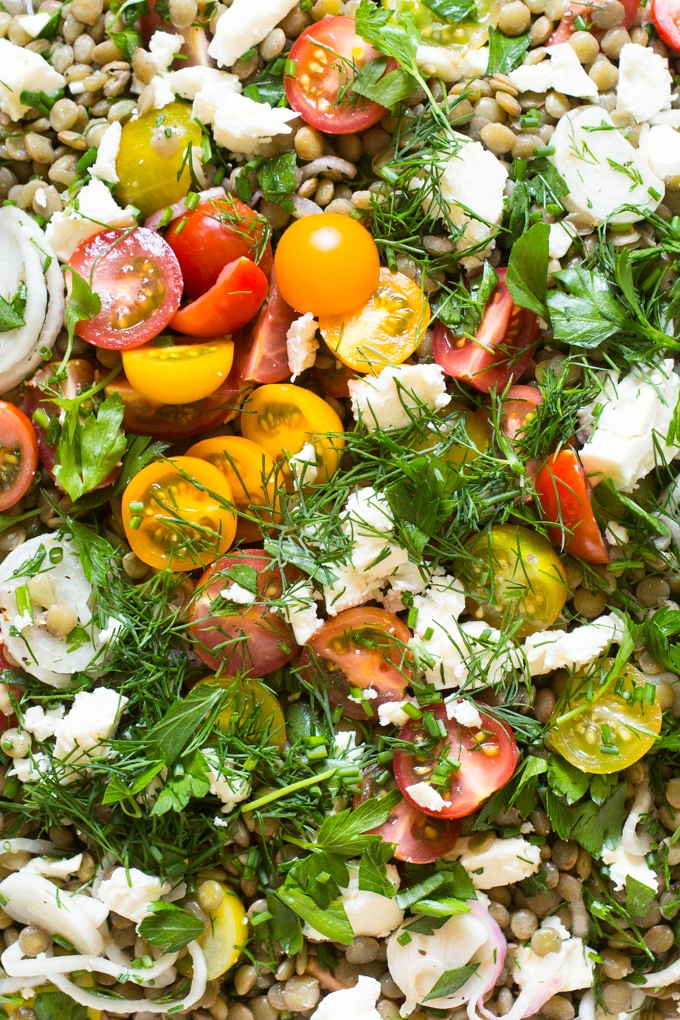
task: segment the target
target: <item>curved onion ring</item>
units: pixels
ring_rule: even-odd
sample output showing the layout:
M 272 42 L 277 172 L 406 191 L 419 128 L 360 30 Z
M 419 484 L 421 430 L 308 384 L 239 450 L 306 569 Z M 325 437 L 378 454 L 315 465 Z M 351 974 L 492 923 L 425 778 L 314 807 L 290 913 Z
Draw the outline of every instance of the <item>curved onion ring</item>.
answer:
M 214 187 L 199 193 L 199 204 L 208 200 L 225 197 L 225 192 L 223 188 L 219 187 Z M 160 209 L 155 212 L 145 220 L 144 225 L 145 228 L 157 231 L 160 227 L 160 222 L 166 209 Z M 171 222 L 186 213 L 190 212 L 184 200 L 175 203 L 170 207 L 172 214 L 170 221 Z
M 177 953 L 166 954 L 150 968 L 134 969 L 130 968 L 130 961 L 126 959 L 124 964 L 97 956 L 83 954 L 54 957 L 42 953 L 37 957 L 25 957 L 17 941 L 5 950 L 0 959 L 3 968 L 9 977 L 33 977 L 39 975 L 45 975 L 50 978 L 57 974 L 65 974 L 80 970 L 94 971 L 107 974 L 121 981 L 129 981 L 144 987 L 151 985 L 173 965 L 177 958 Z
M 46 840 L 22 838 L 0 839 L 0 853 L 24 851 L 34 854 L 56 856 L 64 852 L 62 848 Z
M 294 218 L 302 218 L 307 216 L 319 214 L 323 212 L 322 208 L 316 203 L 309 199 L 303 198 L 297 195 L 293 195 L 290 199 L 295 208 L 293 214 Z
M 301 168 L 301 181 L 304 181 L 323 172 L 336 175 L 338 180 L 344 176 L 351 179 L 355 177 L 358 169 L 351 163 L 339 157 L 331 156 L 322 156 Z M 329 179 L 336 179 L 335 175 Z
M 652 837 L 647 833 L 640 837 L 636 832 L 636 828 L 641 816 L 648 813 L 652 805 L 652 796 L 647 779 L 637 787 L 634 802 L 622 831 L 621 844 L 626 852 L 635 855 L 644 856 L 651 850 Z
M 480 953 L 483 954 L 477 974 L 479 985 L 468 1003 L 468 1014 L 471 1020 L 477 1020 L 477 1010 L 486 1018 L 493 1016 L 485 1008 L 483 1004 L 483 997 L 494 988 L 504 966 L 507 948 L 507 942 L 499 926 L 491 916 L 486 905 L 478 899 L 467 901 L 471 913 L 487 928 L 488 938 Z

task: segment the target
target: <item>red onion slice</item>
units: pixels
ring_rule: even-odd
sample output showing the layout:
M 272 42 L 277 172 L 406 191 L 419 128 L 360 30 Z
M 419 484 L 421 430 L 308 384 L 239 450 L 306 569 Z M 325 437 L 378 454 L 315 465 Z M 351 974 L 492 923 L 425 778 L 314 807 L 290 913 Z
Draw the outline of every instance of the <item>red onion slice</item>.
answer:
M 292 195 L 291 200 L 295 208 L 293 215 L 296 218 L 302 218 L 307 216 L 321 214 L 323 211 L 319 205 L 309 199 L 303 198 L 297 195 Z
M 477 955 L 479 959 L 480 966 L 476 976 L 478 983 L 473 995 L 468 1001 L 468 1014 L 471 1020 L 478 1020 L 478 1012 L 488 1019 L 492 1016 L 485 1008 L 483 1004 L 483 997 L 494 988 L 503 969 L 507 950 L 507 942 L 500 928 L 490 914 L 486 904 L 479 899 L 467 901 L 471 914 L 479 920 L 485 927 L 488 933 L 487 941 Z
M 206 190 L 199 193 L 199 203 L 212 199 L 221 198 L 225 196 L 225 192 L 223 188 L 219 187 L 215 187 Z M 145 220 L 144 225 L 147 229 L 158 230 L 165 211 L 165 207 L 158 210 Z M 172 213 L 169 223 L 170 222 L 190 211 L 185 204 L 185 200 L 182 200 L 170 206 Z
M 357 170 L 356 166 L 346 160 L 333 156 L 324 156 L 315 160 L 301 168 L 301 180 L 303 181 L 315 176 L 320 173 L 327 173 L 331 180 L 340 180 L 343 176 L 352 179 L 356 176 Z

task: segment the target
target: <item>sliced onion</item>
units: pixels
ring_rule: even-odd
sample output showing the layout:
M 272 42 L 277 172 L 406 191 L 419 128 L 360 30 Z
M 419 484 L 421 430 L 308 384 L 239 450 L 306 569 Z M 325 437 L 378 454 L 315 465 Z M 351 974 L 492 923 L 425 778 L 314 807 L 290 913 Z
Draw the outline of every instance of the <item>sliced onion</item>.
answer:
M 31 977 L 43 974 L 50 978 L 55 974 L 67 974 L 78 970 L 95 971 L 108 974 L 121 982 L 130 981 L 142 987 L 156 984 L 158 978 L 172 968 L 177 958 L 177 953 L 166 954 L 150 968 L 132 969 L 128 959 L 112 961 L 97 955 L 82 954 L 53 957 L 42 954 L 34 958 L 26 957 L 20 947 L 18 940 L 4 951 L 0 960 L 3 968 L 10 977 Z
M 48 982 L 43 974 L 29 978 L 4 978 L 0 979 L 0 995 L 11 995 L 20 992 L 25 988 L 27 989 L 40 986 Z
M 206 190 L 199 193 L 199 204 L 211 199 L 221 198 L 225 196 L 225 192 L 223 188 L 219 187 L 215 187 Z M 144 225 L 147 229 L 158 230 L 160 226 L 160 222 L 165 212 L 165 207 L 155 212 L 145 220 Z M 186 213 L 192 211 L 185 205 L 185 200 L 182 200 L 170 206 L 172 213 L 169 223 Z
M 14 852 L 23 851 L 36 854 L 44 855 L 58 855 L 63 849 L 46 840 L 22 838 L 13 838 L 11 839 L 0 839 L 0 853 Z
M 145 999 L 134 1000 L 122 999 L 118 1000 L 95 994 L 74 984 L 62 974 L 54 974 L 51 978 L 54 985 L 61 991 L 70 996 L 73 1000 L 86 1007 L 111 1013 L 126 1013 L 145 1012 L 156 1013 L 179 1012 L 189 1009 L 204 996 L 207 980 L 207 968 L 206 959 L 202 949 L 196 941 L 191 941 L 187 947 L 193 961 L 193 978 L 189 992 L 184 999 L 160 1003 L 155 1003 L 153 999 Z
M 338 174 L 337 178 L 334 176 L 330 177 L 331 180 L 340 179 L 344 176 L 352 179 L 356 176 L 357 170 L 356 166 L 346 160 L 340 158 L 335 156 L 324 156 L 315 160 L 301 168 L 301 181 L 304 181 L 323 172 L 330 174 Z
M 483 998 L 496 984 L 504 966 L 507 949 L 507 942 L 499 926 L 491 916 L 485 903 L 480 899 L 468 902 L 470 913 L 483 923 L 487 930 L 488 936 L 487 942 L 477 955 L 481 959 L 477 961 L 480 965 L 476 976 L 479 980 L 479 984 L 468 1004 L 468 1014 L 471 1020 L 476 1020 L 478 1010 L 483 1016 L 489 1018 L 493 1016 L 485 1008 L 483 1004 Z
M 297 195 L 293 195 L 290 200 L 294 206 L 293 216 L 296 218 L 302 218 L 307 216 L 321 214 L 323 211 L 319 205 L 309 199 L 303 198 Z
M 644 856 L 651 850 L 652 838 L 647 832 L 642 837 L 636 833 L 636 828 L 641 816 L 647 814 L 652 806 L 652 796 L 647 780 L 637 786 L 634 802 L 622 830 L 621 844 L 626 852 L 633 855 Z

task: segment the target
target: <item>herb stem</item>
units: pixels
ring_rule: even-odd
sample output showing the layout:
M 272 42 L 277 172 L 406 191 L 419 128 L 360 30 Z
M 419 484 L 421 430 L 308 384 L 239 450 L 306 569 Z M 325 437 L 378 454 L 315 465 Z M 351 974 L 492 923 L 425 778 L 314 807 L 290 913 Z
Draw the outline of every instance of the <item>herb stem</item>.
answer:
M 289 794 L 304 788 L 326 780 L 332 777 L 336 773 L 336 768 L 333 768 L 299 781 L 265 795 L 242 808 L 242 812 L 250 812 Z

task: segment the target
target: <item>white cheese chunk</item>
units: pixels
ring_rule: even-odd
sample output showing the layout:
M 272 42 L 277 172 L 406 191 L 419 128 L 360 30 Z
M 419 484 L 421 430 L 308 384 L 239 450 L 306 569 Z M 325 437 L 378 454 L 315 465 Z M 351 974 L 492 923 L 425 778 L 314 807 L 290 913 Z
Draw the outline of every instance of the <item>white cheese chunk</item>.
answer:
M 566 254 L 570 247 L 576 234 L 574 228 L 569 224 L 563 221 L 550 224 L 549 245 L 549 257 L 552 259 L 560 259 Z
M 251 792 L 251 785 L 249 779 L 238 770 L 230 759 L 220 759 L 217 754 L 205 749 L 203 753 L 209 766 L 207 777 L 211 784 L 209 794 L 218 797 L 223 804 L 222 813 L 227 814 L 231 812 L 237 804 L 247 799 Z
M 467 699 L 447 699 L 445 703 L 446 709 L 446 715 L 449 720 L 454 719 L 462 726 L 469 728 L 480 728 L 482 725 L 482 719 L 480 714 L 476 707 Z
M 295 382 L 298 375 L 314 365 L 319 344 L 316 335 L 318 324 L 312 313 L 309 312 L 293 321 L 286 334 L 287 342 L 287 354 L 289 369 L 291 373 L 291 382 Z
M 287 460 L 297 486 L 306 485 L 311 485 L 315 483 L 318 475 L 317 455 L 315 447 L 313 443 L 306 443 L 301 450 Z
M 658 882 L 656 874 L 648 865 L 645 856 L 629 853 L 624 848 L 621 841 L 618 846 L 613 850 L 604 845 L 602 852 L 602 860 L 609 867 L 611 880 L 615 883 L 615 890 L 619 891 L 624 888 L 628 877 L 635 878 L 638 882 L 658 892 Z
M 640 480 L 654 469 L 657 457 L 657 446 L 668 463 L 680 452 L 680 445 L 667 443 L 668 430 L 680 395 L 680 378 L 673 372 L 673 360 L 666 359 L 654 368 L 639 367 L 622 379 L 615 373 L 605 374 L 602 384 L 602 391 L 594 402 L 579 411 L 579 420 L 582 428 L 589 437 L 580 454 L 586 473 L 595 480 L 602 476 L 611 478 L 616 488 L 626 492 L 634 490 Z
M 35 874 L 50 878 L 65 879 L 74 874 L 78 871 L 82 862 L 82 853 L 68 859 L 62 859 L 43 857 L 36 857 L 31 859 L 27 865 L 20 869 L 21 873 Z
M 234 581 L 230 586 L 220 591 L 221 597 L 228 601 L 243 605 L 254 604 L 257 598 L 257 593 L 244 588 Z
M 650 48 L 634 43 L 629 43 L 623 46 L 619 58 L 619 75 L 617 87 L 617 110 L 629 113 L 639 122 L 647 121 L 661 112 L 670 110 L 672 78 L 668 70 L 668 60 L 662 57 Z
M 161 30 L 156 30 L 148 43 L 148 49 L 157 72 L 162 75 L 171 66 L 177 53 L 181 50 L 184 40 L 180 34 L 174 34 Z
M 512 837 L 507 839 L 496 838 L 488 849 L 480 853 L 472 853 L 467 848 L 468 838 L 460 838 L 447 859 L 458 859 L 470 876 L 474 887 L 483 890 L 501 886 L 506 886 L 523 880 L 538 872 L 541 862 L 540 847 L 530 843 L 522 837 Z
M 110 877 L 101 883 L 94 894 L 97 900 L 104 904 L 109 910 L 137 923 L 141 922 L 149 911 L 150 904 L 154 901 L 160 900 L 161 896 L 170 891 L 170 883 L 163 884 L 158 877 L 146 874 L 135 868 L 126 869 L 120 866 L 114 870 Z
M 563 94 L 579 97 L 597 99 L 598 89 L 594 82 L 584 70 L 573 47 L 566 42 L 548 48 L 546 57 L 537 64 L 525 64 L 507 74 L 512 83 L 519 91 L 546 92 L 552 89 Z
M 346 913 L 355 937 L 385 938 L 402 924 L 404 917 L 404 911 L 397 907 L 394 899 L 372 892 L 359 889 L 359 877 L 358 862 L 349 861 L 348 868 L 350 879 L 347 887 L 340 890 L 340 900 Z M 312 941 L 330 941 L 327 937 L 314 930 L 310 925 L 304 925 L 303 935 Z M 400 884 L 400 876 L 395 865 L 387 864 L 387 877 L 397 891 Z
M 120 122 L 114 120 L 106 129 L 101 139 L 96 160 L 90 169 L 90 175 L 103 181 L 114 184 L 118 183 L 119 179 L 116 167 L 116 162 L 120 146 L 122 134 L 122 126 Z
M 559 950 L 544 957 L 540 956 L 531 949 L 529 944 L 518 946 L 515 951 L 512 969 L 512 976 L 523 992 L 528 992 L 527 1001 L 545 1001 L 545 988 L 550 987 L 550 997 L 563 991 L 570 991 L 582 988 L 590 988 L 593 980 L 593 951 L 579 938 L 570 938 L 564 942 Z
M 403 710 L 404 706 L 410 703 L 410 698 L 403 701 L 389 702 L 381 704 L 378 708 L 378 718 L 380 726 L 384 726 L 393 725 L 399 727 L 406 725 L 410 719 L 409 715 Z
M 69 712 L 61 719 L 56 720 L 54 726 L 55 744 L 54 755 L 57 759 L 80 764 L 96 757 L 106 755 L 108 748 L 105 742 L 115 733 L 120 715 L 129 699 L 115 691 L 105 688 L 97 688 L 92 691 L 82 691 L 76 694 Z
M 57 721 L 63 718 L 65 711 L 65 705 L 61 704 L 55 709 L 44 710 L 41 706 L 31 706 L 24 711 L 23 729 L 32 734 L 37 740 L 42 742 L 54 735 Z
M 40 34 L 49 22 L 52 16 L 49 12 L 41 12 L 39 13 L 22 16 L 17 19 L 21 27 L 31 38 L 36 39 Z
M 440 812 L 444 807 L 450 806 L 450 801 L 444 800 L 436 790 L 426 782 L 423 781 L 406 787 L 406 792 L 417 805 L 424 809 Z
M 654 173 L 665 181 L 673 177 L 680 176 L 680 133 L 667 123 L 648 127 L 644 126 L 641 134 L 639 147 L 646 161 Z
M 25 90 L 38 92 L 42 91 L 49 94 L 65 87 L 66 79 L 59 73 L 39 54 L 20 46 L 15 45 L 6 39 L 0 39 L 0 111 L 6 114 L 14 121 L 19 121 L 30 108 L 20 102 L 20 94 Z
M 214 36 L 208 49 L 209 56 L 213 57 L 220 66 L 231 66 L 248 50 L 263 41 L 268 34 L 282 21 L 295 5 L 298 0 L 235 0 L 218 20 Z
M 374 978 L 360 974 L 356 985 L 333 992 L 325 996 L 311 1017 L 311 1020 L 346 1020 L 350 1017 L 354 1020 L 381 1020 L 381 1016 L 376 1009 L 376 1004 L 381 992 L 380 983 Z
M 48 241 L 52 246 L 60 261 L 67 263 L 78 245 L 107 227 L 122 228 L 134 225 L 135 220 L 129 211 L 118 206 L 107 187 L 101 180 L 93 179 L 78 194 L 78 210 L 72 205 L 67 206 L 65 210 L 54 213 L 47 226 L 45 232 Z
M 523 649 L 531 676 L 541 675 L 558 668 L 572 669 L 586 665 L 604 652 L 610 644 L 620 641 L 623 634 L 623 626 L 620 618 L 615 613 L 600 617 L 589 624 L 580 626 L 569 632 L 561 630 L 544 631 L 535 633 L 526 638 Z
M 175 95 L 170 85 L 166 75 L 155 74 L 145 89 L 149 89 L 153 96 L 153 108 L 159 110 L 175 101 Z
M 199 91 L 193 101 L 192 116 L 205 124 L 212 124 L 216 143 L 235 152 L 251 154 L 258 151 L 260 143 L 268 143 L 275 135 L 290 134 L 292 130 L 288 122 L 298 116 L 294 109 L 272 108 L 269 104 L 257 102 L 237 93 L 229 82 L 209 91 Z
M 199 92 L 209 93 L 214 90 L 225 90 L 240 93 L 242 89 L 241 82 L 236 76 L 214 68 L 197 65 L 189 67 L 184 67 L 170 72 L 165 76 L 169 86 L 173 92 L 185 99 L 193 101 Z
M 637 209 L 622 211 L 612 215 L 620 206 L 628 205 L 651 211 L 656 209 L 664 193 L 663 182 L 649 167 L 641 155 L 615 127 L 609 113 L 597 106 L 575 108 L 560 119 L 550 142 L 556 151 L 550 158 L 570 189 L 561 202 L 571 212 L 588 215 L 597 225 L 608 219 L 614 223 L 630 223 L 639 220 L 642 214 Z
M 466 135 L 454 133 L 461 146 L 457 154 L 450 159 L 441 176 L 441 192 L 449 207 L 452 222 L 464 231 L 456 241 L 456 247 L 459 252 L 487 241 L 490 237 L 495 225 L 501 222 L 504 209 L 504 191 L 508 174 L 506 167 L 496 157 L 479 142 L 470 140 Z M 467 210 L 473 211 L 479 219 L 471 217 Z
M 386 367 L 377 377 L 366 377 L 362 379 L 350 380 L 348 384 L 355 421 L 361 420 L 368 430 L 406 427 L 421 414 L 420 404 L 432 410 L 439 410 L 448 405 L 451 399 L 447 392 L 444 371 L 436 364 L 403 365 Z
M 286 592 L 283 615 L 292 628 L 297 645 L 304 645 L 317 630 L 322 626 L 324 621 L 318 617 L 317 608 L 311 585 L 303 581 L 298 581 Z

